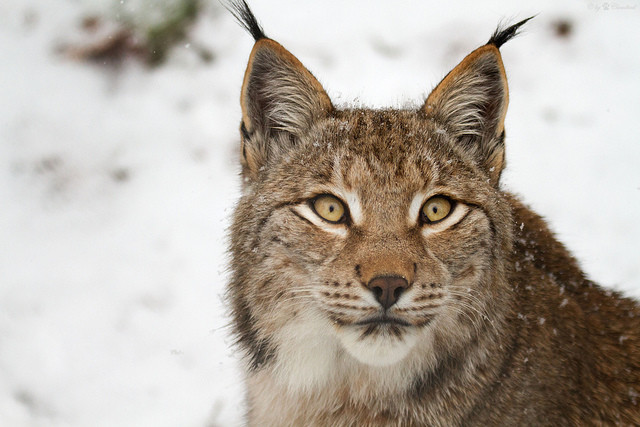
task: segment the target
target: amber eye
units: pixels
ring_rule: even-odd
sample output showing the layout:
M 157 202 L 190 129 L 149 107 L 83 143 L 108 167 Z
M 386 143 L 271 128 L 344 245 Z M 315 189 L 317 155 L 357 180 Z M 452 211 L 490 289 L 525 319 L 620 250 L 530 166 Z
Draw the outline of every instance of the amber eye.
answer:
M 341 223 L 345 218 L 345 208 L 342 202 L 334 196 L 328 195 L 321 195 L 312 200 L 312 205 L 316 214 L 326 221 L 333 223 Z
M 421 215 L 423 221 L 428 224 L 437 222 L 442 220 L 447 217 L 450 213 L 452 209 L 452 202 L 447 198 L 440 196 L 435 196 L 431 198 L 423 205 Z

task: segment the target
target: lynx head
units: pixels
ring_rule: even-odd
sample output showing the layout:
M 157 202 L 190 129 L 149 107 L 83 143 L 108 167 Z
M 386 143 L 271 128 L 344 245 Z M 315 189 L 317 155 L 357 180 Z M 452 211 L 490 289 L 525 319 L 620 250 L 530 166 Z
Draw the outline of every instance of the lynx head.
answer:
M 235 213 L 232 229 L 232 279 L 229 290 L 236 334 L 253 370 L 313 361 L 317 354 L 330 355 L 341 364 L 385 367 L 417 360 L 433 360 L 461 350 L 485 331 L 497 331 L 506 309 L 505 260 L 510 250 L 512 221 L 505 195 L 499 189 L 499 178 L 505 165 L 504 120 L 509 96 L 499 46 L 513 36 L 524 21 L 494 35 L 487 44 L 473 51 L 438 84 L 421 107 L 413 110 L 336 109 L 320 83 L 290 52 L 265 35 L 244 3 L 237 3 L 234 12 L 256 40 L 244 78 L 241 95 L 242 117 L 241 123 L 243 192 Z

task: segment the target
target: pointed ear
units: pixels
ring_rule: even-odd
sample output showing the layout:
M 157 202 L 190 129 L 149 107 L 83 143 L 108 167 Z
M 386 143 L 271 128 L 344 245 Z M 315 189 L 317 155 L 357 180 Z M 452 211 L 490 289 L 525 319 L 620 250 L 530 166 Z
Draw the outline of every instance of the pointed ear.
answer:
M 430 94 L 423 107 L 423 112 L 448 130 L 458 140 L 460 145 L 487 171 L 494 185 L 498 183 L 501 172 L 505 166 L 504 123 L 508 102 L 508 87 L 505 73 L 499 50 L 494 44 L 488 44 L 477 49 L 470 54 L 443 79 Z
M 330 99 L 320 84 L 298 59 L 276 42 L 266 37 L 257 41 L 253 48 L 245 74 L 241 94 L 242 120 L 242 141 L 243 165 L 254 179 L 259 169 L 273 156 L 285 151 L 293 145 L 300 136 L 310 129 L 316 119 L 329 115 L 333 108 Z

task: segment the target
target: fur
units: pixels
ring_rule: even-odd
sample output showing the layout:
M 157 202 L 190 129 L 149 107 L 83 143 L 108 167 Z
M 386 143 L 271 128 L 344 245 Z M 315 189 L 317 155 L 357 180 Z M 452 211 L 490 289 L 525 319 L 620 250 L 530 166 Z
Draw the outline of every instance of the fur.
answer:
M 636 302 L 589 282 L 562 244 L 550 232 L 545 221 L 500 187 L 500 175 L 504 167 L 504 119 L 509 101 L 506 76 L 498 48 L 515 35 L 522 22 L 493 34 L 488 44 L 476 49 L 445 77 L 418 110 L 336 109 L 314 76 L 282 46 L 265 37 L 244 1 L 231 2 L 236 16 L 257 40 L 243 82 L 241 135 L 244 185 L 231 228 L 231 279 L 227 290 L 235 334 L 246 368 L 248 424 L 258 426 L 307 425 L 330 426 L 499 425 L 640 425 L 640 309 Z M 385 310 L 370 287 L 373 280 L 391 276 L 408 284 L 397 292 L 395 303 Z M 329 194 L 344 204 L 345 220 L 326 222 L 311 206 L 317 196 Z M 441 220 L 430 224 L 421 214 L 425 202 L 436 195 L 451 201 L 451 211 Z

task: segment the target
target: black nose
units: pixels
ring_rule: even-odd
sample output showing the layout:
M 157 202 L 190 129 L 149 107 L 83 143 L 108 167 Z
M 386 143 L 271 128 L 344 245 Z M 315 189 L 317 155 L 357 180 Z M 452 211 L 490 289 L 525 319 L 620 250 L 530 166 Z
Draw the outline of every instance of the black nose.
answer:
M 404 290 L 408 288 L 408 283 L 406 279 L 398 276 L 378 276 L 369 281 L 367 286 L 373 293 L 378 301 L 385 310 L 395 304 Z

